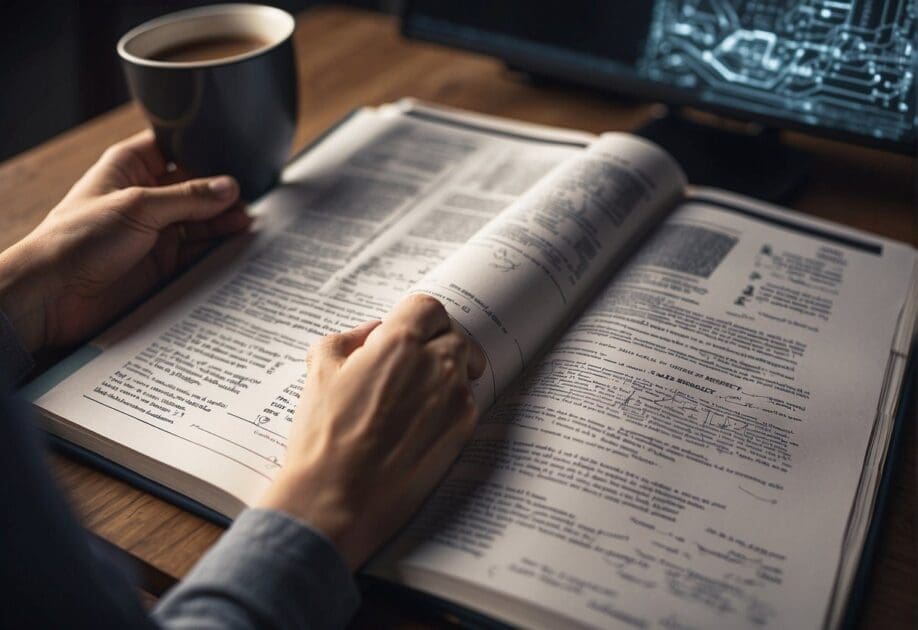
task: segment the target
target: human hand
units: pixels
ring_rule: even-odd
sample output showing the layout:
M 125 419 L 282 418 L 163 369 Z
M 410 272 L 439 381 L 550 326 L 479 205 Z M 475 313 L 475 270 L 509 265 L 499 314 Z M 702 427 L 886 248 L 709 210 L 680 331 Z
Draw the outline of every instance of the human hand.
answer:
M 350 567 L 354 570 L 404 524 L 447 471 L 476 426 L 477 411 L 468 380 L 482 375 L 486 358 L 477 344 L 455 328 L 442 305 L 429 296 L 415 295 L 400 302 L 384 322 L 370 322 L 347 332 L 325 337 L 310 350 L 307 361 L 307 377 L 289 437 L 286 463 L 259 505 L 284 511 L 329 536 Z
M 245 229 L 252 222 L 238 201 L 238 184 L 228 176 L 180 181 L 181 173 L 169 172 L 149 130 L 111 146 L 32 233 L 0 254 L 0 308 L 10 319 L 25 346 L 32 352 L 46 346 L 61 346 L 78 342 L 96 331 L 205 252 L 222 237 Z

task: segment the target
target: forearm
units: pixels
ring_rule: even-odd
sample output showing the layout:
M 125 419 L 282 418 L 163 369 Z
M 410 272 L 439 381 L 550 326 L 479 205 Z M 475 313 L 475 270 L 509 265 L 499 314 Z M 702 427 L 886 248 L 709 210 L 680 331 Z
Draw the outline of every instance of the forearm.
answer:
M 359 595 L 351 573 L 338 553 L 327 539 L 290 516 L 272 510 L 246 510 L 217 544 L 195 567 L 189 575 L 162 599 L 153 612 L 154 620 L 168 628 L 342 628 L 352 616 L 359 602 Z
M 41 253 L 28 237 L 0 253 L 0 309 L 5 315 L 11 325 L 16 337 L 29 353 L 34 353 L 44 346 L 47 338 L 46 321 L 46 312 L 48 289 L 51 279 Z
M 0 354 L 4 359 L 3 367 L 0 385 L 4 390 L 18 385 L 26 375 L 30 372 L 34 365 L 31 353 L 21 342 L 15 327 L 6 314 L 0 308 Z

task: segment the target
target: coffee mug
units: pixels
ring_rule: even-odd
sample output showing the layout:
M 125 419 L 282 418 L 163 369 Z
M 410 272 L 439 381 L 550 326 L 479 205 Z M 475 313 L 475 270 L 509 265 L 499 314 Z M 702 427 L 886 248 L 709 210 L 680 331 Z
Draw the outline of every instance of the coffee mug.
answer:
M 293 43 L 294 19 L 289 13 L 272 7 L 252 4 L 225 4 L 180 11 L 147 22 L 123 35 L 117 46 L 130 90 L 154 129 L 157 144 L 165 157 L 196 177 L 229 173 L 238 180 L 243 197 L 252 200 L 268 190 L 276 181 L 286 161 L 295 128 L 297 108 L 296 70 Z

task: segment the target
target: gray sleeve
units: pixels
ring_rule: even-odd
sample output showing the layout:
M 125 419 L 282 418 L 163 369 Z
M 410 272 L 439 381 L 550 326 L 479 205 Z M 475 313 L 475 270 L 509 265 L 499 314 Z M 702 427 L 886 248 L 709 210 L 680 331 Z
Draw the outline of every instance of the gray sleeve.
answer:
M 8 385 L 16 385 L 30 372 L 34 365 L 34 361 L 30 353 L 22 344 L 12 324 L 6 315 L 0 310 L 0 357 L 3 357 L 5 376 L 9 381 Z
M 186 578 L 165 595 L 152 612 L 154 620 L 164 628 L 302 628 L 319 629 L 344 627 L 357 608 L 360 598 L 353 576 L 333 545 L 325 537 L 284 513 L 268 510 L 250 509 L 243 512 L 218 542 L 192 570 Z

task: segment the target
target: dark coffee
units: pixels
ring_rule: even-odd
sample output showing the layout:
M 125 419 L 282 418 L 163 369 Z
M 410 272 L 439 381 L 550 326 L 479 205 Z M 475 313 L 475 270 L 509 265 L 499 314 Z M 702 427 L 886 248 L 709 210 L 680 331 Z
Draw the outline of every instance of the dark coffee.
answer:
M 233 57 L 254 51 L 267 45 L 267 42 L 255 38 L 240 36 L 221 36 L 211 38 L 194 40 L 165 48 L 150 55 L 150 59 L 157 61 L 186 63 L 193 62 L 209 61 Z

